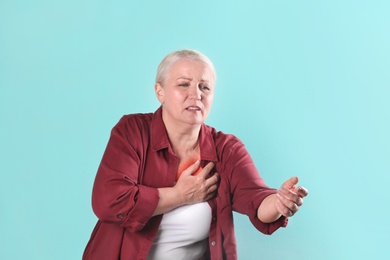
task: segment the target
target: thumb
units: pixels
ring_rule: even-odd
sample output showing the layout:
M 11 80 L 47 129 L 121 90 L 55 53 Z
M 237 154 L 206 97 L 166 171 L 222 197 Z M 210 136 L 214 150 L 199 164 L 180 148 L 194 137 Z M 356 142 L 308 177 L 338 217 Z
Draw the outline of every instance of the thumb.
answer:
M 296 177 L 293 177 L 289 179 L 282 184 L 282 188 L 283 187 L 289 190 L 294 188 L 294 187 L 298 182 L 298 177 L 294 176 Z

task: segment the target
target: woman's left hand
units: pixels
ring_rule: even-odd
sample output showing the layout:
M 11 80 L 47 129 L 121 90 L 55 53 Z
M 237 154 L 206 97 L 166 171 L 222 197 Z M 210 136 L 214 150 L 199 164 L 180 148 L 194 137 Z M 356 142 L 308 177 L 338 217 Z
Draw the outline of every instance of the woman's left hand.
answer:
M 283 183 L 279 190 L 278 190 L 276 198 L 274 202 L 275 207 L 280 214 L 286 217 L 292 216 L 298 211 L 300 207 L 303 203 L 303 198 L 308 195 L 308 190 L 301 186 L 296 187 L 295 185 L 298 183 L 298 177 L 293 177 Z

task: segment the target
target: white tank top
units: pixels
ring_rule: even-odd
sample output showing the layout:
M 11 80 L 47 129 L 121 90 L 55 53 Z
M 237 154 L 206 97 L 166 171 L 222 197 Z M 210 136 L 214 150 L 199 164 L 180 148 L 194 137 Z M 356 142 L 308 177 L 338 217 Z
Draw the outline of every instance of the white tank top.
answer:
M 149 260 L 169 260 L 184 259 L 189 260 L 201 258 L 207 249 L 209 232 L 212 215 L 210 205 L 206 202 L 182 206 L 164 214 L 158 231 L 147 258 Z

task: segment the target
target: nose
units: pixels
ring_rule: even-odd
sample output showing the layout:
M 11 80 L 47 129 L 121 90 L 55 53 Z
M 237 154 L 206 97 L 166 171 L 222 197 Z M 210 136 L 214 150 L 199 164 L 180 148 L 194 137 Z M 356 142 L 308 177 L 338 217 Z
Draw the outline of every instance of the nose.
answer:
M 198 85 L 194 85 L 189 88 L 189 98 L 195 100 L 201 100 L 201 92 Z

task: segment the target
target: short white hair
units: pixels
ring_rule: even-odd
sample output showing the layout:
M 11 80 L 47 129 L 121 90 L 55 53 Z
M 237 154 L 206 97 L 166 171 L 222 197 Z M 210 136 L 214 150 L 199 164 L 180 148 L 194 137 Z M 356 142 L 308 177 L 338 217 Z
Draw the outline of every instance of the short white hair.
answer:
M 169 54 L 162 60 L 157 69 L 156 79 L 155 83 L 158 83 L 163 84 L 164 81 L 169 70 L 174 63 L 181 59 L 186 58 L 192 59 L 199 60 L 207 64 L 212 71 L 214 79 L 214 85 L 216 81 L 216 74 L 214 66 L 210 59 L 205 55 L 197 51 L 184 49 L 184 50 L 175 51 Z

